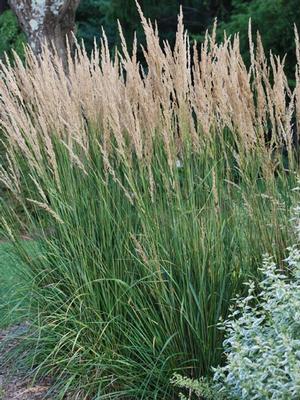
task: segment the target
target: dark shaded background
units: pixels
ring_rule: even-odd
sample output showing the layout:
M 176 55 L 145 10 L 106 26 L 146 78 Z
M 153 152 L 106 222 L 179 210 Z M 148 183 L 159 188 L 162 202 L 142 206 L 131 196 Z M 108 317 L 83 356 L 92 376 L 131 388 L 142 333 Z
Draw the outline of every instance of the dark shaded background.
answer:
M 146 16 L 153 20 L 157 20 L 162 39 L 167 39 L 173 42 L 175 36 L 178 10 L 182 3 L 185 24 L 190 34 L 191 39 L 202 40 L 205 30 L 211 27 L 215 17 L 219 20 L 218 37 L 222 38 L 224 29 L 230 34 L 240 31 L 241 43 L 241 51 L 246 62 L 248 61 L 248 40 L 247 35 L 248 21 L 251 16 L 253 32 L 260 31 L 266 51 L 272 49 L 273 53 L 278 54 L 282 57 L 287 53 L 286 68 L 291 83 L 293 83 L 295 63 L 295 48 L 293 27 L 294 23 L 300 28 L 300 0 L 166 0 L 140 0 L 140 4 Z M 118 32 L 116 20 L 120 19 L 128 44 L 132 42 L 133 34 L 135 30 L 141 43 L 144 40 L 134 0 L 81 0 L 77 15 L 77 37 L 84 39 L 88 50 L 92 49 L 94 37 L 100 38 L 101 25 L 105 28 L 112 50 L 119 42 Z M 16 20 L 7 6 L 7 0 L 0 0 L 0 56 L 5 51 L 9 52 L 11 48 L 15 48 L 17 52 L 22 53 L 22 43 L 25 39 L 21 33 Z

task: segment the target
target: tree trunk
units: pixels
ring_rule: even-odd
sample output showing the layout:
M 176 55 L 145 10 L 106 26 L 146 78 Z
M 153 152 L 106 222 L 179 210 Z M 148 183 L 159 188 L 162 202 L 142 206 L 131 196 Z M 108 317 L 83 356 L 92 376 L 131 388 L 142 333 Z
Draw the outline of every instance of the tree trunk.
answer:
M 40 54 L 42 48 L 42 44 L 46 42 L 51 43 L 59 54 L 65 67 L 67 64 L 67 39 L 72 47 L 73 41 L 73 33 L 75 29 L 75 16 L 76 10 L 79 4 L 80 0 L 8 0 L 11 8 L 15 13 L 32 49 L 35 54 Z

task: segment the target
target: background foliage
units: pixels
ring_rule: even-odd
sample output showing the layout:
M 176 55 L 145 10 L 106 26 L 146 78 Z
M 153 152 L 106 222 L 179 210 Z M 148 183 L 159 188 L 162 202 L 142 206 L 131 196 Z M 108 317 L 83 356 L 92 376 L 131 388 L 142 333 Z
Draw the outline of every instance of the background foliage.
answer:
M 282 57 L 287 53 L 286 66 L 289 79 L 293 82 L 295 61 L 293 24 L 300 28 L 300 9 L 298 0 L 159 0 L 140 0 L 140 4 L 146 16 L 157 21 L 162 39 L 168 39 L 170 43 L 174 41 L 177 22 L 177 15 L 181 4 L 183 9 L 185 24 L 192 38 L 200 41 L 206 30 L 210 27 L 217 16 L 219 23 L 219 38 L 223 37 L 223 29 L 229 34 L 240 32 L 241 44 L 241 52 L 247 63 L 248 60 L 248 22 L 251 17 L 253 32 L 260 31 L 266 52 L 272 51 Z M 144 40 L 134 0 L 81 0 L 77 15 L 77 34 L 80 39 L 84 39 L 88 51 L 92 49 L 94 37 L 100 37 L 101 27 L 105 29 L 111 48 L 119 44 L 117 20 L 121 22 L 127 42 L 131 43 L 134 32 L 136 31 L 140 41 Z M 19 27 L 16 19 L 9 10 L 5 10 L 0 16 L 0 55 L 14 47 L 18 53 L 22 53 L 22 44 L 25 39 Z
M 157 20 L 162 39 L 174 40 L 176 28 L 179 5 L 182 4 L 185 24 L 192 38 L 200 41 L 206 30 L 210 27 L 217 16 L 219 23 L 219 38 L 222 38 L 224 29 L 229 35 L 240 31 L 241 43 L 241 52 L 246 61 L 248 61 L 248 22 L 251 17 L 253 32 L 260 31 L 265 49 L 267 53 L 271 50 L 282 57 L 287 53 L 286 66 L 289 78 L 293 80 L 294 76 L 295 54 L 293 23 L 300 28 L 300 9 L 298 0 L 164 0 L 143 0 L 139 2 L 147 17 L 153 20 Z M 133 0 L 82 0 L 77 15 L 79 37 L 85 39 L 88 49 L 92 47 L 94 36 L 98 36 L 102 24 L 108 36 L 111 47 L 118 44 L 118 32 L 116 20 L 119 19 L 124 30 L 127 41 L 132 42 L 133 32 L 137 31 L 140 40 L 142 40 L 142 34 L 137 11 Z
M 12 49 L 14 49 L 18 54 L 23 55 L 23 45 L 25 41 L 25 36 L 18 25 L 18 22 L 11 10 L 5 10 L 0 16 L 0 53 L 2 57 L 5 52 L 10 56 L 12 55 Z
M 266 53 L 271 51 L 276 54 L 282 57 L 286 54 L 286 68 L 289 79 L 293 79 L 295 72 L 294 68 L 296 60 L 295 53 L 295 46 L 293 24 L 295 24 L 299 31 L 300 25 L 300 9 L 298 0 L 255 0 L 249 1 L 233 0 L 232 5 L 232 11 L 228 20 L 221 23 L 219 30 L 220 34 L 224 29 L 229 33 L 240 32 L 241 46 L 241 50 L 244 60 L 248 61 L 248 37 L 247 26 L 250 17 L 251 19 L 253 33 L 260 32 Z
M 88 49 L 92 47 L 94 35 L 99 35 L 100 27 L 102 24 L 108 36 L 109 40 L 111 46 L 117 45 L 119 40 L 118 35 L 117 20 L 119 20 L 123 28 L 127 42 L 131 43 L 134 32 L 136 31 L 139 39 L 142 40 L 143 36 L 139 18 L 135 4 L 135 0 L 82 0 L 77 14 L 78 28 L 78 36 L 85 39 Z M 231 0 L 185 0 L 181 1 L 175 0 L 143 0 L 139 2 L 146 16 L 152 20 L 156 20 L 158 24 L 162 40 L 167 38 L 170 42 L 174 42 L 177 23 L 177 17 L 180 5 L 182 5 L 185 18 L 185 24 L 190 33 L 196 36 L 204 33 L 216 16 L 222 20 L 227 16 L 231 8 Z

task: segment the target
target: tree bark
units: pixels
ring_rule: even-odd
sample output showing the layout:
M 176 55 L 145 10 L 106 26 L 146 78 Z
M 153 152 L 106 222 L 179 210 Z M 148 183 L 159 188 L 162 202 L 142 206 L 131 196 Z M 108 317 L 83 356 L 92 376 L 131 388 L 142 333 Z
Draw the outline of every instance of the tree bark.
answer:
M 72 45 L 74 40 L 73 35 L 75 28 L 75 18 L 76 10 L 79 4 L 80 0 L 8 0 L 10 7 L 15 13 L 33 51 L 37 55 L 41 53 L 42 45 L 46 42 L 52 45 L 58 53 L 61 58 L 64 65 L 67 63 L 67 41 Z

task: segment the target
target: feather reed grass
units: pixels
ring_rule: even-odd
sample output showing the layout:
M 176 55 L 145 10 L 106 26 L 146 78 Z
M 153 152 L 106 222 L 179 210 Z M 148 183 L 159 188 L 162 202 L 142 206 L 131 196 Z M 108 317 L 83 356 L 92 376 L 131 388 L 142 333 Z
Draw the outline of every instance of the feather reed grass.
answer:
M 273 55 L 266 57 L 259 36 L 254 46 L 250 29 L 251 66 L 247 69 L 240 55 L 238 35 L 216 44 L 215 33 L 207 33 L 202 45 L 191 44 L 180 12 L 175 47 L 160 41 L 157 27 L 147 20 L 139 9 L 147 43 L 144 53 L 145 65 L 141 65 L 136 57 L 137 41 L 130 55 L 121 31 L 122 49 L 112 58 L 104 35 L 89 59 L 83 46 L 77 45 L 74 58 L 69 55 L 67 74 L 58 56 L 45 46 L 38 60 L 28 47 L 24 64 L 15 54 L 14 65 L 1 64 L 0 97 L 0 124 L 3 131 L 7 161 L 1 169 L 0 180 L 14 195 L 23 211 L 23 219 L 19 219 L 9 204 L 2 204 L 3 228 L 8 227 L 16 249 L 32 280 L 31 300 L 27 318 L 31 321 L 31 332 L 23 341 L 26 351 L 21 353 L 26 363 L 34 367 L 37 373 L 54 376 L 60 399 L 68 390 L 78 399 L 151 399 L 174 398 L 174 389 L 168 384 L 174 371 L 193 377 L 208 373 L 211 366 L 219 364 L 222 356 L 222 333 L 216 327 L 219 318 L 226 318 L 231 298 L 243 290 L 243 281 L 257 277 L 262 254 L 269 251 L 280 262 L 289 243 L 289 211 L 298 194 L 290 189 L 296 185 L 299 168 L 297 151 L 300 120 L 300 64 L 299 39 L 296 31 L 297 52 L 296 87 L 291 91 L 284 73 L 284 61 Z M 40 254 L 32 258 L 17 237 L 16 220 L 37 239 Z

